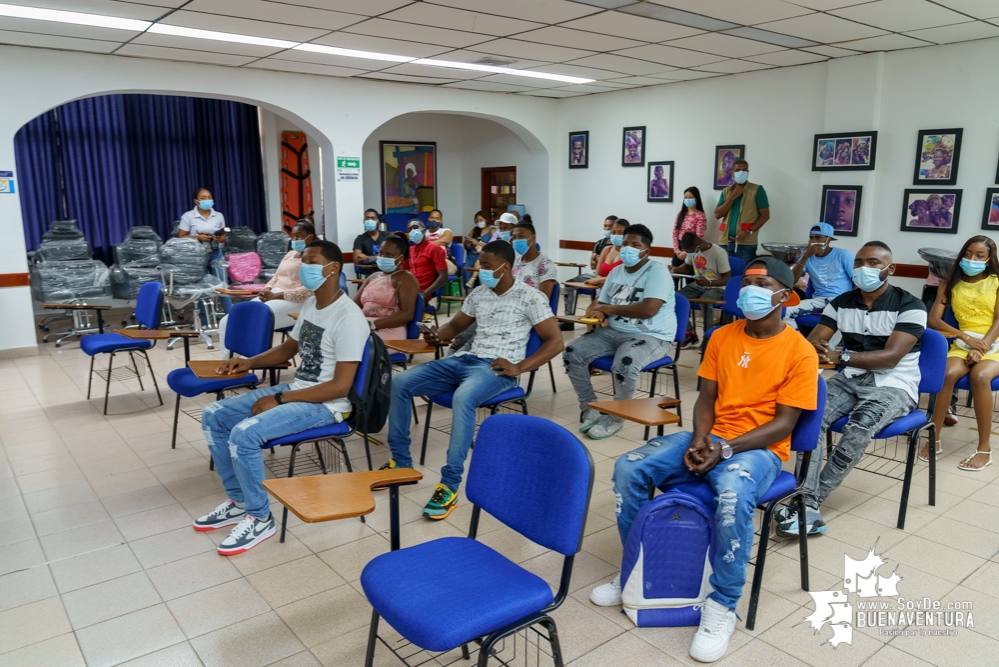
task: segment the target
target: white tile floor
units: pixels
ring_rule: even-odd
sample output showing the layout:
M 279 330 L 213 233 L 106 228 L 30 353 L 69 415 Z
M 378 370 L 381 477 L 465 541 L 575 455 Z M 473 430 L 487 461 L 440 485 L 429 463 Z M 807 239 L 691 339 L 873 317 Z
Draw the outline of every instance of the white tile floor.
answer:
M 101 398 L 85 399 L 88 358 L 70 341 L 60 349 L 44 345 L 40 356 L 0 362 L 0 666 L 151 665 L 187 666 L 362 665 L 370 611 L 357 580 L 366 561 L 388 550 L 388 511 L 384 496 L 366 525 L 355 520 L 307 525 L 292 519 L 286 543 L 270 540 L 247 554 L 225 559 L 214 551 L 223 534 L 193 532 L 190 519 L 215 507 L 225 497 L 209 463 L 199 424 L 182 413 L 177 450 L 169 447 L 174 395 L 166 387 L 165 374 L 184 363 L 181 348 L 168 352 L 161 343 L 150 353 L 166 405 L 160 407 L 150 386 L 140 393 L 136 382 L 113 384 L 108 416 L 101 415 Z M 870 629 L 856 628 L 851 644 L 821 645 L 833 634 L 827 625 L 817 636 L 801 621 L 815 609 L 809 596 L 799 588 L 796 545 L 779 545 L 768 557 L 756 629 L 749 633 L 740 622 L 723 665 L 961 665 L 994 663 L 999 650 L 999 465 L 975 474 L 958 472 L 956 463 L 974 449 L 974 420 L 962 417 L 960 425 L 945 430 L 936 507 L 926 505 L 927 470 L 918 464 L 905 532 L 894 529 L 901 483 L 855 471 L 824 508 L 830 531 L 809 541 L 812 590 L 842 588 L 844 554 L 861 560 L 874 543 L 887 562 L 878 573 L 900 573 L 899 595 L 973 603 L 975 627 L 952 637 L 884 637 Z M 632 425 L 604 442 L 587 441 L 598 469 L 583 551 L 577 559 L 570 597 L 555 614 L 568 664 L 630 666 L 692 664 L 686 652 L 694 629 L 637 629 L 615 609 L 596 608 L 587 601 L 590 588 L 609 579 L 619 567 L 621 549 L 614 521 L 610 476 L 615 458 L 642 442 L 642 428 Z M 432 431 L 425 481 L 403 491 L 403 545 L 466 532 L 470 507 L 462 504 L 446 521 L 432 524 L 419 517 L 443 462 L 447 435 Z M 487 517 L 480 527 L 481 540 L 555 584 L 560 559 Z M 556 363 L 557 393 L 552 393 L 546 373 L 539 374 L 529 411 L 575 430 L 578 408 L 565 375 Z M 685 351 L 680 360 L 685 417 L 693 407 L 696 355 Z M 355 439 L 348 443 L 354 465 L 363 466 L 363 447 Z M 398 665 L 385 649 L 379 649 L 377 665 Z M 195 358 L 211 358 L 215 354 L 196 344 Z M 447 424 L 447 411 L 437 409 L 434 424 Z M 388 457 L 383 447 L 375 447 L 376 466 Z M 417 444 L 423 425 L 413 428 Z

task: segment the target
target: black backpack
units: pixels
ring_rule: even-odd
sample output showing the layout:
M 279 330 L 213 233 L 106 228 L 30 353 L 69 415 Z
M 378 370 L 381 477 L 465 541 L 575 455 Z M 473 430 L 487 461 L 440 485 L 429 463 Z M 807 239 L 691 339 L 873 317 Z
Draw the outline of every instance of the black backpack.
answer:
M 348 397 L 354 409 L 347 421 L 359 432 L 367 435 L 381 431 L 387 421 L 391 397 L 391 387 L 392 365 L 389 352 L 381 338 L 372 333 L 369 338 L 371 346 L 371 353 L 364 383 L 364 393 L 359 395 L 352 383 Z

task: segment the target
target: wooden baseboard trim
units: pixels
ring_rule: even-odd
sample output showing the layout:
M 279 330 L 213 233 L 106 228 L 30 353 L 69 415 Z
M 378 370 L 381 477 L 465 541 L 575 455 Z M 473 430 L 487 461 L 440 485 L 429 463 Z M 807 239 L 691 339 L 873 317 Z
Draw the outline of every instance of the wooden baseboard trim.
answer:
M 8 273 L 6 274 L 0 274 L 0 288 L 19 287 L 30 286 L 29 273 Z

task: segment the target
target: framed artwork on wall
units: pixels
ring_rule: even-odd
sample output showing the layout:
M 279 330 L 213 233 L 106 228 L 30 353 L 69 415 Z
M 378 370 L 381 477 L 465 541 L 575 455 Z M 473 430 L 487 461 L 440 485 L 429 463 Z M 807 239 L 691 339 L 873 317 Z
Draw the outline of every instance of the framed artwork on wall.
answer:
M 990 231 L 994 233 L 999 233 L 999 188 L 988 188 L 986 192 L 984 212 L 982 222 L 982 229 L 986 231 Z
M 877 131 L 820 134 L 814 135 L 813 146 L 812 171 L 840 171 L 871 170 L 875 168 L 877 137 Z
M 647 181 L 647 202 L 664 202 L 668 203 L 673 201 L 673 192 L 672 188 L 674 161 L 668 161 L 654 162 L 650 161 L 648 164 Z
M 957 234 L 960 208 L 963 190 L 958 189 L 908 189 L 904 190 L 901 232 L 924 232 Z
M 823 185 L 820 213 L 820 220 L 831 225 L 835 231 L 836 236 L 857 236 L 861 206 L 862 186 L 846 185 Z
M 622 153 L 622 166 L 629 167 L 639 167 L 645 165 L 645 150 L 646 126 L 637 126 L 623 128 Z
M 726 146 L 716 146 L 715 151 L 713 184 L 715 190 L 721 190 L 735 183 L 732 173 L 735 162 L 740 159 L 745 159 L 745 145 L 730 145 Z
M 386 213 L 418 213 L 432 210 L 437 207 L 436 188 L 436 142 L 427 142 L 380 141 L 381 162 L 382 209 Z
M 577 131 L 569 133 L 569 162 L 568 167 L 571 169 L 584 169 L 588 168 L 588 147 L 589 131 Z
M 937 130 L 920 130 L 918 136 L 916 158 L 914 171 L 913 184 L 928 186 L 953 185 L 957 183 L 959 160 L 963 128 L 958 128 Z

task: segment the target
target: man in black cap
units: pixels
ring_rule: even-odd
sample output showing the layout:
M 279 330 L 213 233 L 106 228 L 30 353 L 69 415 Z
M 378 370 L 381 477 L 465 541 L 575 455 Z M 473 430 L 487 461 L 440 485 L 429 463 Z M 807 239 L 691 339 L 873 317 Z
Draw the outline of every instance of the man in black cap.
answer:
M 693 431 L 658 437 L 617 459 L 613 479 L 620 536 L 624 543 L 638 511 L 647 500 L 650 484 L 658 488 L 703 480 L 710 484 L 718 498 L 717 527 L 719 547 L 712 557 L 711 592 L 702 606 L 700 626 L 689 649 L 691 657 L 707 663 L 723 657 L 736 624 L 735 610 L 746 580 L 746 569 L 753 541 L 753 516 L 758 499 L 767 491 L 790 455 L 790 435 L 802 411 L 817 409 L 818 356 L 810 343 L 781 320 L 782 307 L 797 304 L 792 271 L 776 258 L 762 257 L 752 261 L 744 273 L 738 304 L 747 318 L 717 329 L 710 338 L 698 372 L 703 384 L 694 408 Z M 590 601 L 601 606 L 621 605 L 622 590 L 620 577 L 591 591 Z M 627 580 L 626 587 L 641 584 L 636 576 Z

